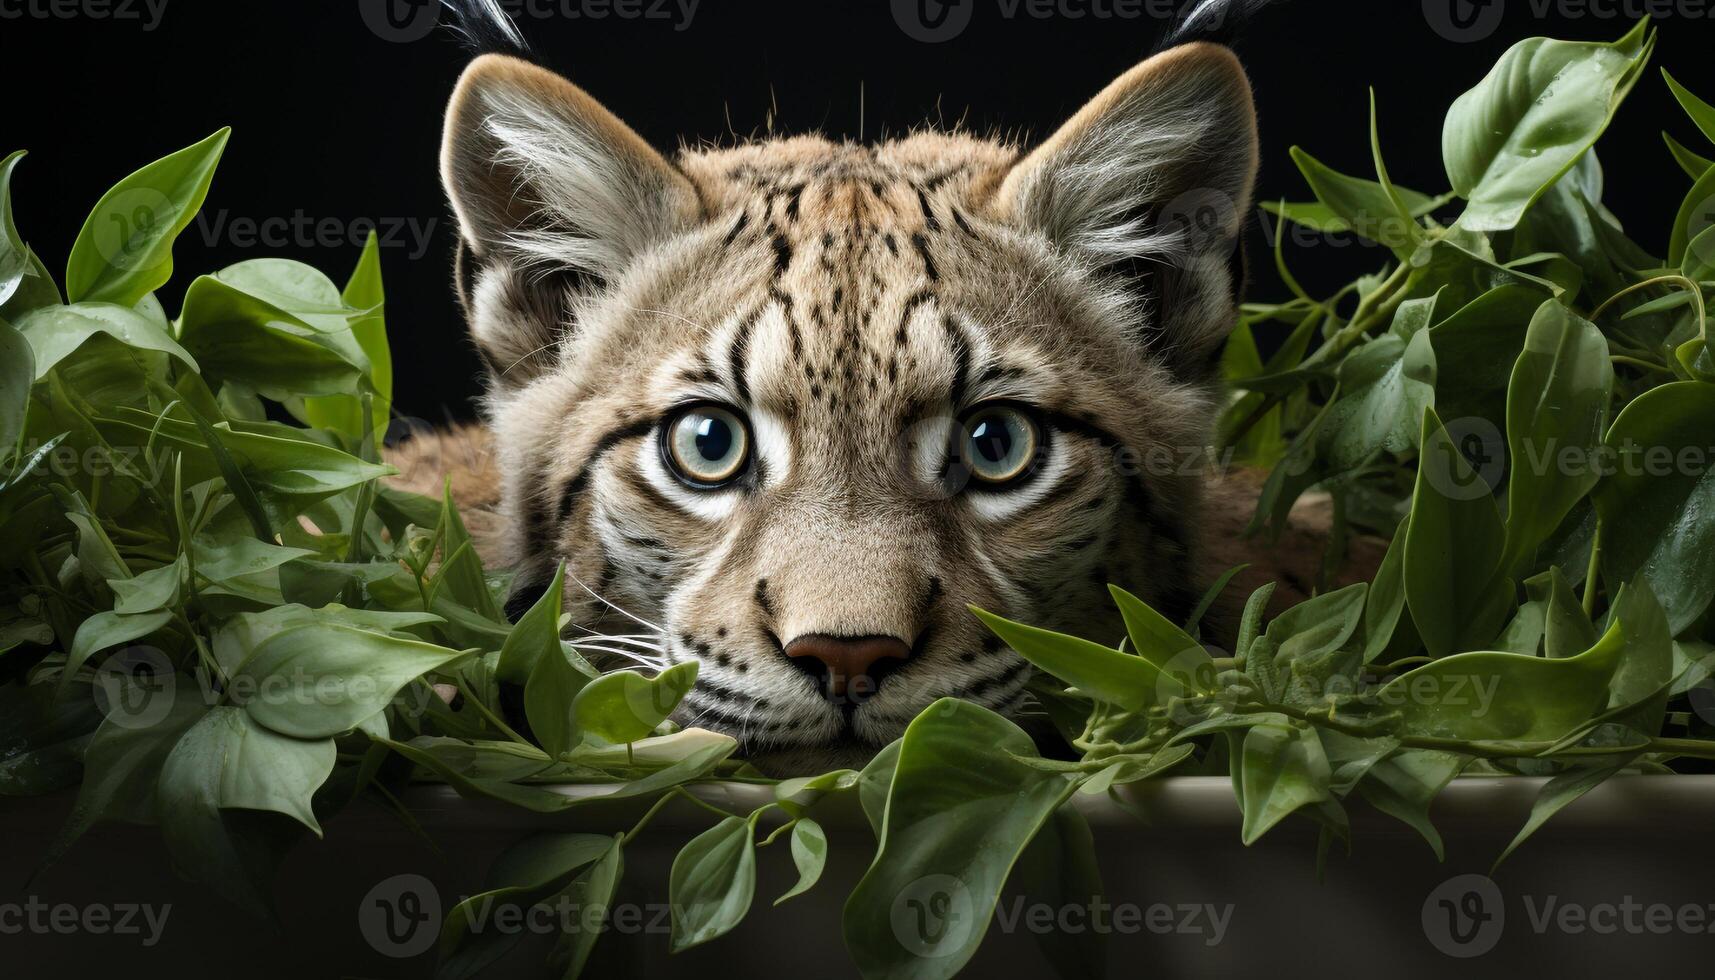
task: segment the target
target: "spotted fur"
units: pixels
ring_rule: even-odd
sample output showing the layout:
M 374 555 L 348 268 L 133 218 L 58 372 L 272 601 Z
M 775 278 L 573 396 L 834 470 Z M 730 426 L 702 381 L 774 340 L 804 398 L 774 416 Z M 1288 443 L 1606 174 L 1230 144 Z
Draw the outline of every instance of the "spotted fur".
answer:
M 699 675 L 676 720 L 737 735 L 755 757 L 800 763 L 859 762 L 933 700 L 951 694 L 1014 715 L 1026 704 L 1027 665 L 977 624 L 967 605 L 1090 636 L 1119 635 L 1106 584 L 1119 583 L 1173 616 L 1187 613 L 1205 584 L 1198 534 L 1207 470 L 1189 457 L 1206 444 L 1218 397 L 1211 365 L 1234 318 L 1236 238 L 1257 165 L 1249 83 L 1226 48 L 1194 43 L 1155 56 L 1116 81 L 1033 151 L 957 133 L 923 132 L 873 146 L 803 136 L 722 148 L 685 149 L 671 164 L 577 87 L 512 57 L 485 55 L 467 69 L 449 107 L 442 173 L 464 238 L 458 280 L 474 338 L 491 370 L 485 434 L 459 445 L 482 446 L 481 494 L 494 503 L 494 560 L 519 570 L 512 611 L 526 608 L 564 561 L 568 607 L 582 629 L 619 638 L 591 644 L 657 665 L 697 660 Z M 969 407 L 999 401 L 1029 406 L 1045 427 L 1037 473 L 1012 491 L 948 484 L 944 456 L 948 434 Z M 662 458 L 659 429 L 675 408 L 700 400 L 732 406 L 750 420 L 757 465 L 732 488 L 698 491 L 673 478 Z M 805 634 L 896 637 L 912 649 L 867 697 L 830 701 L 782 648 Z

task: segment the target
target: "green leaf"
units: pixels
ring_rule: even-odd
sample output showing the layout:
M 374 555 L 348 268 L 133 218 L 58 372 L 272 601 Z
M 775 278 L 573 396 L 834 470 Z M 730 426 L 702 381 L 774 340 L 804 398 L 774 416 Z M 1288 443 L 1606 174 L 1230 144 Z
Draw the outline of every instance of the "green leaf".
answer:
M 11 296 L 0 304 L 0 316 L 15 323 L 23 318 L 24 314 L 42 307 L 62 304 L 62 297 L 50 274 L 37 255 L 26 247 L 25 252 L 25 269 Z
M 266 543 L 251 537 L 242 537 L 221 539 L 206 535 L 200 535 L 193 539 L 192 546 L 198 575 L 216 583 L 231 579 L 266 572 L 302 557 L 312 556 L 314 552 L 301 548 L 284 547 Z
M 141 573 L 134 577 L 109 579 L 108 584 L 117 599 L 113 612 L 121 614 L 139 614 L 174 607 L 178 604 L 182 579 L 186 569 L 185 558 L 182 552 L 172 563 Z
M 1435 410 L 1444 419 L 1480 419 L 1492 427 L 1497 438 L 1504 423 L 1506 392 L 1532 316 L 1551 292 L 1534 284 L 1505 282 L 1485 290 L 1429 330 L 1434 363 Z M 1503 447 L 1498 440 L 1493 448 L 1498 451 Z
M 952 977 L 969 959 L 981 941 L 1007 875 L 1025 847 L 1071 793 L 1075 784 L 1060 775 L 1041 771 L 1015 759 L 1036 756 L 1033 740 L 1014 724 L 978 706 L 946 697 L 933 703 L 909 725 L 901 742 L 875 859 L 845 905 L 843 928 L 846 946 L 860 973 L 906 980 Z
M 449 911 L 442 924 L 439 940 L 440 964 L 435 975 L 442 980 L 459 980 L 480 976 L 524 937 L 526 931 L 478 927 L 495 923 L 504 907 L 507 915 L 522 915 L 524 907 L 539 904 L 577 913 L 575 920 L 559 917 L 564 932 L 560 945 L 572 944 L 571 958 L 582 964 L 576 946 L 583 942 L 585 956 L 605 925 L 608 903 L 622 863 L 619 838 L 597 834 L 547 833 L 533 835 L 505 850 L 489 869 L 487 890 L 466 899 Z
M 1616 598 L 1611 615 L 1618 620 L 1625 638 L 1626 650 L 1610 682 L 1609 709 L 1636 708 L 1631 716 L 1617 720 L 1648 736 L 1658 733 L 1664 720 L 1669 687 L 1675 675 L 1673 642 L 1665 614 L 1645 580 L 1626 584 Z
M 677 855 L 671 868 L 669 890 L 672 914 L 671 950 L 677 953 L 724 935 L 741 921 L 749 908 L 755 889 L 755 857 L 752 820 L 735 816 L 726 818 L 688 843 Z
M 1711 212 L 1715 205 L 1715 167 L 1703 173 L 1695 182 L 1683 201 L 1676 215 L 1670 235 L 1667 262 L 1669 266 L 1679 267 L 1691 260 L 1689 249 L 1691 241 L 1710 227 Z
M 1260 206 L 1265 210 L 1287 220 L 1322 233 L 1335 234 L 1354 231 L 1352 225 L 1332 208 L 1322 202 L 1263 202 Z M 1421 218 L 1429 215 L 1452 200 L 1456 195 L 1449 193 L 1434 197 L 1404 187 L 1394 187 L 1412 218 Z M 1350 181 L 1358 185 L 1371 185 L 1371 181 L 1340 175 L 1342 181 Z M 1373 191 L 1368 186 L 1352 189 L 1351 194 L 1367 196 Z
M 887 800 L 896 771 L 902 741 L 897 739 L 881 749 L 860 771 L 857 783 L 860 804 L 873 833 L 879 841 L 882 833 Z
M 1339 470 L 1357 469 L 1385 453 L 1403 454 L 1416 448 L 1422 412 L 1434 404 L 1435 380 L 1433 369 L 1434 359 L 1430 330 L 1417 330 L 1406 340 L 1391 332 L 1362 344 L 1341 362 L 1338 371 L 1342 394 L 1330 407 L 1318 449 Z M 1433 297 L 1408 303 L 1434 303 Z
M 1715 141 L 1715 107 L 1704 101 L 1682 86 L 1670 73 L 1663 69 L 1662 75 L 1673 95 L 1700 131 L 1711 141 Z
M 370 419 L 363 420 L 361 399 L 351 395 L 333 395 L 305 398 L 301 407 L 306 424 L 342 432 L 355 443 L 361 442 L 366 427 L 378 441 L 385 432 L 390 414 L 393 382 L 390 348 L 386 332 L 383 284 L 378 239 L 371 231 L 357 266 L 340 296 L 346 306 L 367 312 L 351 321 L 351 334 L 369 364 L 368 386 L 374 391 Z
M 41 796 L 54 793 L 78 783 L 80 759 L 101 716 L 100 706 L 93 698 L 57 698 L 47 685 L 12 683 L 0 686 L 0 797 Z
M 129 307 L 170 280 L 173 269 L 171 245 L 200 209 L 231 130 L 223 128 L 200 142 L 143 167 L 116 184 L 97 202 L 72 247 L 65 280 L 67 295 L 71 302 L 106 301 Z
M 1632 758 L 1628 757 L 1617 764 L 1570 770 L 1557 775 L 1545 783 L 1533 804 L 1527 821 L 1491 866 L 1490 874 L 1512 853 L 1556 813 L 1631 764 Z
M 542 657 L 561 654 L 560 625 L 562 610 L 564 579 L 564 562 L 557 565 L 553 579 L 531 607 L 518 619 L 502 646 L 495 670 L 496 677 L 501 681 L 517 684 L 527 684 Z
M 1079 793 L 1087 795 L 1101 795 L 1107 793 L 1110 788 L 1144 780 L 1164 773 L 1185 760 L 1195 751 L 1196 746 L 1187 741 L 1176 745 L 1169 745 L 1147 755 L 1128 755 L 1117 757 L 1115 761 L 1079 786 Z
M 651 679 L 629 670 L 606 673 L 591 681 L 578 692 L 572 704 L 572 716 L 579 733 L 613 744 L 630 743 L 647 737 L 671 714 L 685 694 L 694 686 L 698 670 L 698 661 L 690 660 L 674 665 Z
M 353 609 L 337 604 L 313 608 L 297 604 L 288 604 L 253 613 L 239 613 L 230 617 L 214 632 L 211 644 L 217 663 L 226 674 L 231 675 L 251 656 L 264 640 L 288 629 L 300 626 L 337 624 L 363 630 L 386 633 L 401 632 L 411 627 L 438 622 L 440 618 L 428 613 Z
M 1293 147 L 1290 154 L 1318 199 L 1348 228 L 1360 236 L 1386 245 L 1402 256 L 1409 254 L 1422 239 L 1421 229 L 1410 214 L 1399 209 L 1383 184 L 1339 174 L 1298 147 Z
M 1248 599 L 1242 615 L 1236 642 L 1235 655 L 1241 657 L 1246 656 L 1261 628 L 1262 618 L 1265 613 L 1268 603 L 1278 583 L 1268 582 L 1254 591 Z
M 1599 477 L 1596 464 L 1614 381 L 1607 341 L 1596 326 L 1551 299 L 1540 306 L 1532 318 L 1508 388 L 1507 427 L 1510 460 L 1505 550 L 1499 566 L 1507 574 L 1517 575 L 1531 566 L 1538 546 L 1556 530 L 1577 501 L 1594 487 Z M 1570 452 L 1572 465 L 1565 465 Z
M 1694 152 L 1682 145 L 1665 131 L 1662 136 L 1670 152 L 1676 161 L 1694 181 L 1704 176 L 1711 168 L 1715 168 L 1715 161 Z
M 1300 682 L 1311 682 L 1318 702 L 1331 676 L 1345 676 L 1356 670 L 1360 662 L 1356 645 L 1351 643 L 1362 621 L 1368 589 L 1367 583 L 1357 583 L 1335 591 L 1315 596 L 1286 611 L 1269 623 L 1264 635 L 1273 649 L 1270 658 L 1277 668 L 1289 666 Z M 1252 659 L 1261 659 L 1261 654 L 1253 648 Z
M 1200 643 L 1140 599 L 1120 587 L 1109 584 L 1109 592 L 1121 612 L 1134 653 L 1148 661 L 1188 690 L 1214 690 L 1213 659 Z
M 1320 741 L 1309 727 L 1276 714 L 1274 720 L 1251 726 L 1244 736 L 1238 770 L 1242 786 L 1241 807 L 1243 815 L 1241 838 L 1246 847 L 1253 844 L 1282 819 L 1301 808 L 1329 799 L 1330 767 Z
M 447 762 L 443 753 L 428 751 L 422 747 L 390 740 L 375 740 L 442 777 L 463 797 L 496 799 L 538 813 L 552 813 L 601 801 L 610 801 L 650 796 L 690 780 L 704 777 L 737 749 L 736 739 L 705 732 L 711 739 L 678 761 L 638 779 L 613 784 L 613 789 L 605 794 L 573 797 L 549 789 L 488 776 L 469 776 Z M 549 761 L 544 755 L 537 763 L 537 772 Z
M 1655 42 L 1646 20 L 1614 43 L 1567 42 L 1542 38 L 1527 39 L 1510 48 L 1482 82 L 1454 102 L 1445 119 L 1442 141 L 1444 161 L 1451 186 L 1469 203 L 1458 224 L 1476 231 L 1501 231 L 1513 228 L 1528 207 L 1595 143 L 1638 78 Z
M 1130 711 L 1140 711 L 1151 704 L 1164 702 L 1163 692 L 1184 693 L 1178 679 L 1163 674 L 1157 667 L 1142 657 L 1128 655 L 1086 640 L 1013 622 L 970 606 L 972 613 L 1023 658 L 1092 698 L 1110 703 Z
M 1409 515 L 1396 531 L 1368 589 L 1364 613 L 1364 627 L 1365 643 L 1363 662 L 1367 664 L 1373 662 L 1388 649 L 1406 605 L 1403 575 L 1404 555 L 1409 526 Z
M 580 733 L 574 714 L 576 699 L 592 679 L 574 667 L 556 645 L 545 651 L 537 658 L 525 685 L 523 697 L 526 718 L 532 735 L 553 758 L 560 758 L 578 744 Z
M 27 339 L 9 323 L 0 318 L 0 463 L 8 460 L 20 445 L 25 431 L 31 388 L 35 379 L 33 351 Z
M 794 823 L 791 835 L 791 852 L 799 877 L 793 887 L 773 902 L 776 906 L 789 899 L 806 892 L 816 884 L 822 874 L 827 856 L 828 844 L 825 833 L 817 822 L 807 817 L 801 817 Z
M 1551 659 L 1563 659 L 1578 655 L 1594 646 L 1600 635 L 1585 613 L 1569 582 L 1557 567 L 1551 567 L 1545 583 L 1540 576 L 1533 579 L 1532 598 L 1544 601 L 1543 626 L 1544 654 Z
M 197 685 L 181 674 L 172 678 L 158 678 L 151 687 L 138 687 L 128 693 L 142 697 L 126 711 L 104 719 L 87 746 L 83 759 L 84 774 L 75 805 L 43 862 L 50 864 L 96 823 L 106 819 L 137 823 L 155 823 L 159 819 L 157 785 L 162 765 L 183 734 L 207 712 Z
M 1439 657 L 1489 641 L 1498 631 L 1511 604 L 1512 588 L 1499 569 L 1504 532 L 1500 514 L 1486 484 L 1470 467 L 1431 409 L 1425 409 L 1421 439 L 1422 448 L 1403 557 L 1405 594 L 1412 618 L 1431 656 Z
M 131 577 L 131 572 L 100 524 L 88 510 L 87 504 L 78 495 L 68 506 L 76 509 L 66 512 L 65 517 L 78 531 L 76 554 L 81 572 L 85 580 L 93 585 Z
M 371 364 L 351 330 L 354 322 L 365 314 L 345 307 L 335 286 L 322 274 L 303 264 L 281 259 L 252 259 L 195 280 L 187 291 L 180 323 L 180 340 L 197 359 L 211 387 L 234 381 L 277 401 L 290 402 L 300 395 L 339 395 L 352 398 L 370 372 Z
M 310 805 L 310 797 L 332 769 L 336 754 L 331 740 L 306 741 L 284 737 L 256 725 L 241 709 L 220 705 L 203 714 L 173 746 L 160 771 L 158 789 L 162 820 L 170 845 L 193 842 L 186 839 L 191 823 L 201 823 L 216 816 L 217 808 L 272 810 L 292 817 L 319 835 L 321 831 Z
M 391 467 L 367 462 L 325 445 L 279 435 L 233 428 L 231 422 L 214 425 L 220 442 L 256 489 L 293 497 L 321 497 L 394 473 Z M 114 418 L 97 419 L 97 425 L 114 445 L 144 445 L 154 430 L 157 446 L 165 445 L 181 451 L 186 482 L 192 484 L 222 475 L 220 468 L 196 424 L 172 418 L 158 420 L 141 412 L 119 411 Z
M 59 689 L 63 694 L 81 668 L 94 653 L 150 636 L 171 621 L 173 613 L 167 609 L 129 615 L 109 610 L 96 613 L 79 624 L 60 680 Z
M 1187 620 L 1185 630 L 1188 635 L 1195 634 L 1200 637 L 1199 626 L 1203 618 L 1224 593 L 1234 579 L 1249 567 L 1247 562 L 1229 568 L 1214 580 L 1206 590 Z
M 18 289 L 25 276 L 31 273 L 30 253 L 17 231 L 11 206 L 10 185 L 12 174 L 17 164 L 25 156 L 25 151 L 15 151 L 0 161 L 0 305 L 6 304 Z
M 1609 687 L 1626 645 L 1618 626 L 1611 628 L 1594 647 L 1577 656 L 1557 660 L 1499 652 L 1473 652 L 1444 657 L 1392 679 L 1376 693 L 1381 704 L 1400 710 L 1407 733 L 1470 740 L 1552 741 L 1561 738 L 1604 709 L 1609 701 Z
M 584 872 L 576 877 L 564 891 L 565 905 L 579 910 L 577 927 L 565 933 L 556 944 L 553 962 L 562 969 L 561 975 L 569 980 L 581 975 L 589 956 L 601 934 L 623 873 L 623 838 L 617 834 L 600 858 Z
M 485 619 L 498 623 L 507 621 L 484 576 L 482 566 L 474 545 L 452 498 L 450 477 L 443 489 L 440 529 L 442 533 L 442 564 L 434 582 L 438 594 L 443 593 L 457 603 L 473 610 Z
M 774 788 L 775 799 L 795 816 L 830 793 L 842 793 L 853 789 L 859 784 L 860 772 L 849 769 L 839 769 L 809 777 L 795 777 L 778 782 Z
M 1715 521 L 1705 517 L 1715 512 L 1715 467 L 1710 466 L 1710 419 L 1715 418 L 1715 386 L 1696 381 L 1665 384 L 1636 397 L 1621 413 L 1608 432 L 1606 444 L 1615 455 L 1613 468 L 1592 493 L 1600 518 L 1602 576 L 1611 588 L 1642 576 L 1666 613 L 1671 631 L 1676 637 L 1701 616 L 1715 593 Z
M 1012 877 L 1031 906 L 1064 909 L 1101 907 L 1104 891 L 1095 842 L 1088 823 L 1075 806 L 1065 805 L 1056 810 L 1051 820 L 1044 825 L 1020 857 Z M 1107 975 L 1106 962 L 1107 930 L 1098 928 L 1031 930 L 1043 957 L 1064 980 L 1080 980 Z
M 1408 824 L 1418 831 L 1430 845 L 1439 861 L 1445 859 L 1441 836 L 1429 819 L 1428 810 L 1439 793 L 1468 762 L 1465 757 L 1444 752 L 1422 750 L 1404 750 L 1372 766 L 1358 784 L 1358 791 L 1372 806 Z
M 130 308 L 101 302 L 86 302 L 65 306 L 44 306 L 26 313 L 17 324 L 17 328 L 29 342 L 34 352 L 36 381 L 42 379 L 51 370 L 97 335 L 106 335 L 131 348 L 168 354 L 193 371 L 197 370 L 197 363 L 161 326 Z
M 238 837 L 223 810 L 257 810 L 281 813 L 322 834 L 311 807 L 311 796 L 325 782 L 337 759 L 332 739 L 308 741 L 281 736 L 260 726 L 241 708 L 222 706 L 214 708 L 185 733 L 168 755 L 160 771 L 158 794 L 162 833 L 177 866 L 258 914 L 266 914 L 266 906 L 254 882 L 247 877 L 254 842 Z
M 263 639 L 233 675 L 232 688 L 246 698 L 242 707 L 260 723 L 282 734 L 302 738 L 326 737 L 354 729 L 359 723 L 386 707 L 406 683 L 461 656 L 456 650 L 331 623 L 288 627 Z

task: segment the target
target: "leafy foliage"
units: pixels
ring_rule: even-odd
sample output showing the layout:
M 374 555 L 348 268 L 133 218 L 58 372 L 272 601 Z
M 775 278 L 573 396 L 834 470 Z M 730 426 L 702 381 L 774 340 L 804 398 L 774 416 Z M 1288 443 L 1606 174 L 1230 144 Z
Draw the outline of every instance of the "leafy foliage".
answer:
M 957 699 L 935 702 L 867 766 L 777 782 L 772 803 L 733 814 L 693 793 L 697 783 L 744 775 L 734 740 L 667 720 L 696 679 L 695 666 L 598 674 L 563 635 L 562 577 L 513 625 L 501 612 L 507 576 L 483 569 L 455 506 L 390 489 L 378 451 L 392 390 L 379 256 L 372 238 L 344 289 L 301 263 L 259 258 L 192 280 L 173 318 L 156 295 L 173 273 L 171 246 L 209 191 L 226 131 L 137 171 L 102 197 L 72 249 L 62 291 L 13 226 L 8 193 L 22 153 L 0 160 L 0 793 L 21 796 L 78 786 L 78 803 L 48 861 L 104 819 L 158 824 L 178 867 L 263 916 L 270 860 L 360 794 L 394 805 L 405 781 L 437 778 L 464 794 L 551 815 L 596 799 L 637 799 L 645 815 L 626 833 L 544 833 L 519 843 L 495 864 L 489 890 L 452 909 L 441 932 L 441 974 L 473 977 L 510 951 L 508 940 L 468 929 L 473 903 L 577 906 L 548 964 L 567 977 L 584 969 L 625 870 L 625 848 L 674 799 L 715 811 L 671 867 L 673 950 L 716 940 L 752 909 L 760 849 L 785 837 L 798 880 L 775 905 L 817 886 L 829 849 L 815 808 L 855 794 L 879 840 L 873 863 L 845 906 L 844 937 L 866 976 L 946 977 L 970 959 L 1008 882 L 1080 900 L 1101 890 L 1088 828 L 1067 801 L 1188 768 L 1230 774 L 1247 845 L 1291 818 L 1312 820 L 1326 843 L 1346 837 L 1355 797 L 1409 824 L 1440 854 L 1429 805 L 1458 773 L 1551 775 L 1508 854 L 1560 809 L 1612 776 L 1715 757 L 1710 719 L 1687 709 L 1688 693 L 1711 675 L 1715 581 L 1715 377 L 1704 306 L 1715 272 L 1709 161 L 1669 136 L 1671 155 L 1695 183 L 1667 233 L 1666 261 L 1633 243 L 1605 207 L 1594 144 L 1643 74 L 1654 38 L 1643 24 L 1612 45 L 1526 40 L 1448 111 L 1442 143 L 1451 192 L 1436 197 L 1391 183 L 1371 106 L 1373 178 L 1339 174 L 1300 149 L 1292 153 L 1316 199 L 1270 210 L 1317 233 L 1354 234 L 1385 246 L 1388 264 L 1324 299 L 1307 295 L 1275 252 L 1292 299 L 1248 306 L 1224 359 L 1234 390 L 1220 431 L 1243 463 L 1272 468 L 1252 530 L 1272 534 L 1301 494 L 1319 488 L 1335 500 L 1331 569 L 1352 532 L 1393 537 L 1378 575 L 1268 618 L 1269 585 L 1250 597 L 1231 652 L 1204 647 L 1197 628 L 1209 600 L 1183 625 L 1116 588 L 1128 635 L 1115 647 L 974 612 L 1038 671 L 1033 690 L 1078 757 L 1047 760 L 1014 722 Z M 1702 133 L 1715 139 L 1715 110 L 1668 78 L 1668 87 Z M 1067 948 L 1053 954 L 1093 969 L 1099 952 Z M 502 692 L 521 693 L 522 723 L 503 706 Z M 554 789 L 565 782 L 601 787 L 578 797 Z

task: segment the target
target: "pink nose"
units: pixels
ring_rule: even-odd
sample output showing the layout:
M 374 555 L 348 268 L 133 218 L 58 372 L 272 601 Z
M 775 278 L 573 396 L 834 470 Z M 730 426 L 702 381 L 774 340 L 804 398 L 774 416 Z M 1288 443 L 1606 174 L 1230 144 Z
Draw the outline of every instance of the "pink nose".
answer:
M 855 694 L 873 693 L 876 681 L 871 672 L 879 660 L 891 658 L 903 661 L 910 657 L 911 649 L 904 641 L 892 636 L 871 636 L 847 638 L 818 634 L 805 634 L 784 645 L 784 653 L 791 658 L 814 658 L 827 668 L 829 692 L 837 697 L 846 694 L 849 684 Z

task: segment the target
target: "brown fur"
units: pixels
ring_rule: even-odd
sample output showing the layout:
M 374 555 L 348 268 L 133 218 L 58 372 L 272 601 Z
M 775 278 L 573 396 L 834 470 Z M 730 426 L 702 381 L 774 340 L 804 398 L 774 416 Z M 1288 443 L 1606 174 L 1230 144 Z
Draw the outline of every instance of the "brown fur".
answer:
M 937 697 L 957 696 L 1012 715 L 1028 706 L 1028 666 L 965 611 L 973 605 L 1033 624 L 1115 641 L 1122 628 L 1105 585 L 1118 583 L 1171 615 L 1185 616 L 1229 553 L 1247 504 L 1246 478 L 1215 482 L 1199 463 L 1220 398 L 1212 364 L 1235 317 L 1234 245 L 1257 165 L 1255 121 L 1243 69 L 1224 48 L 1189 44 L 1128 71 L 1033 152 L 956 133 L 923 132 L 872 147 L 809 136 L 683 152 L 670 163 L 569 81 L 513 59 L 485 56 L 468 69 L 450 103 L 441 169 L 464 237 L 460 287 L 477 345 L 492 369 L 486 426 L 405 445 L 396 456 L 407 485 L 432 486 L 449 470 L 494 563 L 517 568 L 515 606 L 528 603 L 564 562 L 568 606 L 591 648 L 658 666 L 695 660 L 700 672 L 678 720 L 730 732 L 778 764 L 858 763 Z M 711 487 L 675 475 L 664 441 L 680 411 L 713 403 L 740 419 L 754 450 L 737 483 Z M 861 698 L 836 697 L 784 653 L 798 637 L 884 638 L 911 656 Z M 1037 434 L 1038 458 L 1028 477 L 999 489 L 951 467 L 975 415 L 1011 404 Z M 1264 561 L 1241 581 L 1285 578 L 1277 605 L 1293 600 L 1317 575 Z M 1296 524 L 1281 551 L 1303 566 L 1316 556 Z

